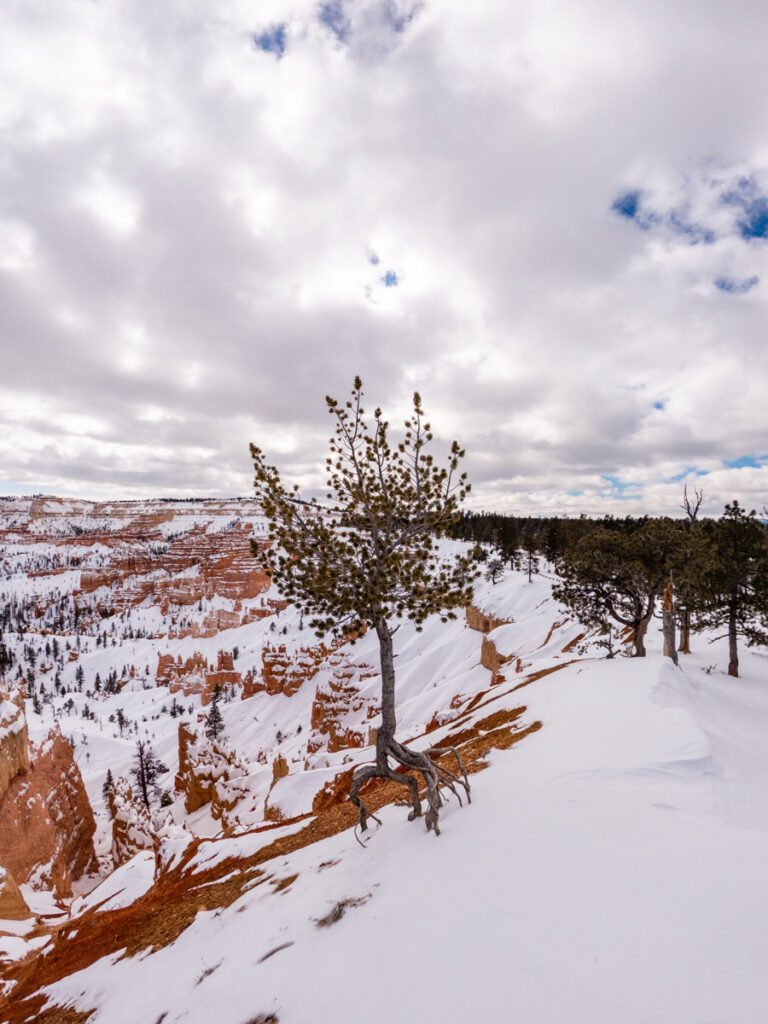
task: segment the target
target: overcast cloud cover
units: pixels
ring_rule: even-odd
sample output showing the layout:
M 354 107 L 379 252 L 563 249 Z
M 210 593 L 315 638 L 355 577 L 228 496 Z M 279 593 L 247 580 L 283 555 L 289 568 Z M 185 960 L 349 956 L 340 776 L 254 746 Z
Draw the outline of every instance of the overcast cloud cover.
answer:
M 250 0 L 55 0 L 2 0 L 0 15 L 0 493 L 66 493 L 89 497 L 248 494 L 252 483 L 247 442 L 258 442 L 293 480 L 317 487 L 330 426 L 323 395 L 343 396 L 359 372 L 371 401 L 399 421 L 416 387 L 442 441 L 457 437 L 467 447 L 474 506 L 526 512 L 675 512 L 684 481 L 703 487 L 710 514 L 735 496 L 750 508 L 768 503 L 766 294 L 768 287 L 768 6 L 761 0 L 620 3 L 592 0 L 425 0 Z

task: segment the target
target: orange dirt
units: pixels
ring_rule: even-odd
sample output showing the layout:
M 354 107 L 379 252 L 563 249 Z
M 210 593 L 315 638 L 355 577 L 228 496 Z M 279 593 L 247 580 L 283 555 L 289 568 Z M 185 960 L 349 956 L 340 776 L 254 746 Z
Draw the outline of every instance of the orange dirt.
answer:
M 585 638 L 587 632 L 582 632 L 577 635 L 562 648 L 562 653 L 568 653 L 579 643 Z

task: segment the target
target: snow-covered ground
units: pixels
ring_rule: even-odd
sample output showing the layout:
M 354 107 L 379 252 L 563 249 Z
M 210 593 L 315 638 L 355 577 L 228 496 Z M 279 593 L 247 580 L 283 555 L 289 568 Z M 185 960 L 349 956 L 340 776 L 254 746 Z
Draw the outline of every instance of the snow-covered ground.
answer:
M 132 957 L 109 955 L 46 989 L 50 1003 L 94 1012 L 90 1024 L 134 1024 L 138 1022 L 243 1024 L 274 1013 L 281 1024 L 455 1022 L 542 1024 L 765 1024 L 768 1018 L 768 665 L 764 651 L 742 652 L 740 680 L 725 676 L 726 651 L 696 638 L 696 651 L 677 668 L 660 657 L 658 633 L 653 633 L 647 659 L 585 657 L 537 679 L 514 694 L 543 726 L 508 750 L 491 752 L 488 769 L 472 777 L 472 805 L 447 803 L 438 839 L 398 806 L 385 807 L 362 841 L 350 829 L 268 863 L 273 879 L 296 878 L 287 886 L 257 885 L 227 907 L 202 912 L 171 945 Z M 405 629 L 397 637 L 404 720 L 414 731 L 455 694 L 480 688 L 479 635 L 457 622 L 443 627 L 453 643 L 441 644 L 436 626 L 419 635 Z M 499 586 L 481 585 L 477 604 L 515 623 L 490 633 L 500 650 L 512 645 L 534 669 L 569 660 L 541 646 L 554 619 L 547 582 L 509 573 Z M 105 898 L 112 907 L 145 891 L 147 854 L 141 854 L 72 908 L 80 913 Z M 252 833 L 211 845 L 214 857 L 242 856 L 275 838 Z M 252 722 L 254 700 L 225 706 L 229 726 L 239 714 Z M 282 723 L 291 701 L 280 697 L 268 722 Z M 373 652 L 363 643 L 355 656 L 370 662 Z M 89 743 L 100 772 L 108 761 Z

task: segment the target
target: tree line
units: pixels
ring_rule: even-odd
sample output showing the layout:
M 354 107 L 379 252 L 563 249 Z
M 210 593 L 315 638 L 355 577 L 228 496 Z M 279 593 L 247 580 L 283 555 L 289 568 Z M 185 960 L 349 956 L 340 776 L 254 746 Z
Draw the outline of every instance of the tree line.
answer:
M 456 538 L 488 544 L 518 569 L 533 555 L 544 557 L 552 564 L 558 577 L 553 590 L 554 596 L 572 610 L 585 625 L 599 628 L 612 655 L 612 632 L 615 627 L 626 630 L 636 656 L 645 656 L 645 638 L 652 618 L 661 613 L 665 632 L 665 654 L 677 661 L 677 650 L 689 654 L 691 634 L 705 630 L 723 631 L 716 639 L 727 637 L 729 644 L 729 675 L 738 676 L 738 644 L 740 637 L 749 646 L 768 643 L 768 531 L 754 510 L 748 512 L 733 500 L 718 519 L 699 517 L 703 494 L 698 490 L 692 498 L 684 491 L 681 517 L 616 517 L 565 519 L 480 513 L 463 513 L 453 530 Z

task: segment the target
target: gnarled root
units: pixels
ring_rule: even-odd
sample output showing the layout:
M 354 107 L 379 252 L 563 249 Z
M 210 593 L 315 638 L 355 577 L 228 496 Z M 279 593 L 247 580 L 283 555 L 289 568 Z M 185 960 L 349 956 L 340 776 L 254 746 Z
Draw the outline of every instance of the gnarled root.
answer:
M 437 836 L 441 833 L 438 826 L 439 810 L 443 803 L 439 787 L 445 787 L 457 797 L 460 805 L 462 804 L 460 789 L 464 790 L 467 802 L 471 802 L 469 780 L 458 751 L 452 747 L 431 748 L 422 752 L 411 750 L 393 739 L 379 749 L 376 764 L 364 766 L 355 772 L 349 799 L 359 809 L 359 822 L 361 830 L 366 830 L 368 817 L 380 824 L 380 820 L 367 809 L 359 795 L 360 790 L 370 779 L 379 778 L 393 781 L 409 787 L 412 808 L 409 814 L 409 821 L 422 815 L 418 776 L 396 772 L 389 762 L 390 758 L 399 765 L 420 774 L 426 789 L 427 808 L 425 819 L 427 830 L 433 830 Z M 439 764 L 436 759 L 448 753 L 453 754 L 457 762 L 457 774 Z

